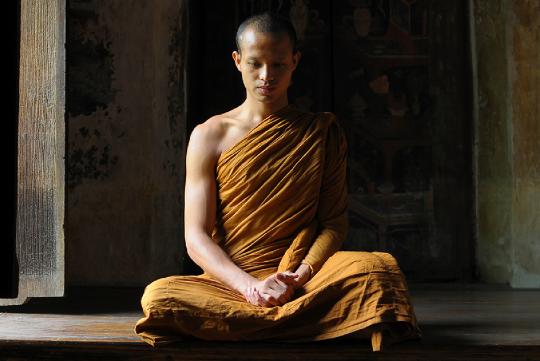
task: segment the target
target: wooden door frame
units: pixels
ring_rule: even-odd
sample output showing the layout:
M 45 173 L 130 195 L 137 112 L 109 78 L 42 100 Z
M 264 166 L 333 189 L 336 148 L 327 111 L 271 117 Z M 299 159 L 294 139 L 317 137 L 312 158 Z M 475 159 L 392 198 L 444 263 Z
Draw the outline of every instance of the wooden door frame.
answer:
M 31 0 L 20 0 L 19 82 L 17 144 L 16 228 L 15 235 L 16 265 L 14 273 L 18 273 L 17 294 L 12 298 L 0 298 L 0 305 L 12 305 L 24 303 L 30 297 L 45 297 L 64 296 L 64 227 L 65 199 L 65 14 L 66 0 L 35 1 Z

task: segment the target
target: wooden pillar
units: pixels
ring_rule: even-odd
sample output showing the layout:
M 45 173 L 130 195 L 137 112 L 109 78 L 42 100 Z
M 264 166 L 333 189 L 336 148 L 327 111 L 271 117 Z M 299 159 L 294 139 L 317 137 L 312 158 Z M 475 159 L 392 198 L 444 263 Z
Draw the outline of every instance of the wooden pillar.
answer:
M 477 238 L 477 272 L 481 281 L 507 283 L 518 288 L 540 288 L 540 219 L 539 215 L 540 193 L 540 44 L 540 5 L 534 1 L 482 0 L 470 0 L 473 7 L 473 53 L 475 68 L 476 93 L 475 105 L 476 150 Z

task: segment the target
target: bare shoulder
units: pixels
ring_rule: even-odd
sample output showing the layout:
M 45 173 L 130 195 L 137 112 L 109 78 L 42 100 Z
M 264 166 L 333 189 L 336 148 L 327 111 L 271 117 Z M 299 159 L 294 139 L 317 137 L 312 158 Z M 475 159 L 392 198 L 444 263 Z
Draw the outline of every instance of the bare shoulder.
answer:
M 196 125 L 190 135 L 188 146 L 188 152 L 193 154 L 194 153 L 199 157 L 203 157 L 209 159 L 217 159 L 220 153 L 222 139 L 226 133 L 226 126 L 222 114 L 211 117 L 202 123 Z
M 240 125 L 241 123 L 238 119 L 238 107 L 227 112 L 213 116 L 196 126 L 190 136 L 188 148 L 197 149 L 216 159 L 219 158 L 220 154 L 232 144 L 238 138 L 247 130 Z

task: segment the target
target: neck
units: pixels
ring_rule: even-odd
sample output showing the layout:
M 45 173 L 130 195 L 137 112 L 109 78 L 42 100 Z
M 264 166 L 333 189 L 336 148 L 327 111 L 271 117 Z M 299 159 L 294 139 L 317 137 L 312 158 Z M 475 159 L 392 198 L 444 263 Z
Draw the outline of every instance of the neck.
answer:
M 248 96 L 244 102 L 240 107 L 242 112 L 246 119 L 250 119 L 251 121 L 258 122 L 282 108 L 288 105 L 288 99 L 286 95 L 277 101 L 270 103 L 264 103 L 253 99 Z

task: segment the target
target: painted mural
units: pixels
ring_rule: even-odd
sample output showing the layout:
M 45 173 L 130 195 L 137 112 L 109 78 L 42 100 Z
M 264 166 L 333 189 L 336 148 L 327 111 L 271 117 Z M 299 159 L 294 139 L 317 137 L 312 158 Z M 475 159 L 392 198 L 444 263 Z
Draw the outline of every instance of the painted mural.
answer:
M 335 110 L 346 126 L 349 142 L 350 196 L 349 207 L 352 229 L 346 244 L 347 249 L 361 249 L 390 251 L 398 257 L 403 268 L 410 269 L 408 262 L 418 262 L 408 251 L 418 248 L 429 235 L 429 228 L 433 221 L 433 201 L 431 181 L 430 98 L 428 92 L 429 85 L 428 12 L 424 1 L 377 0 L 336 2 L 333 7 L 335 24 L 334 46 L 335 60 Z

